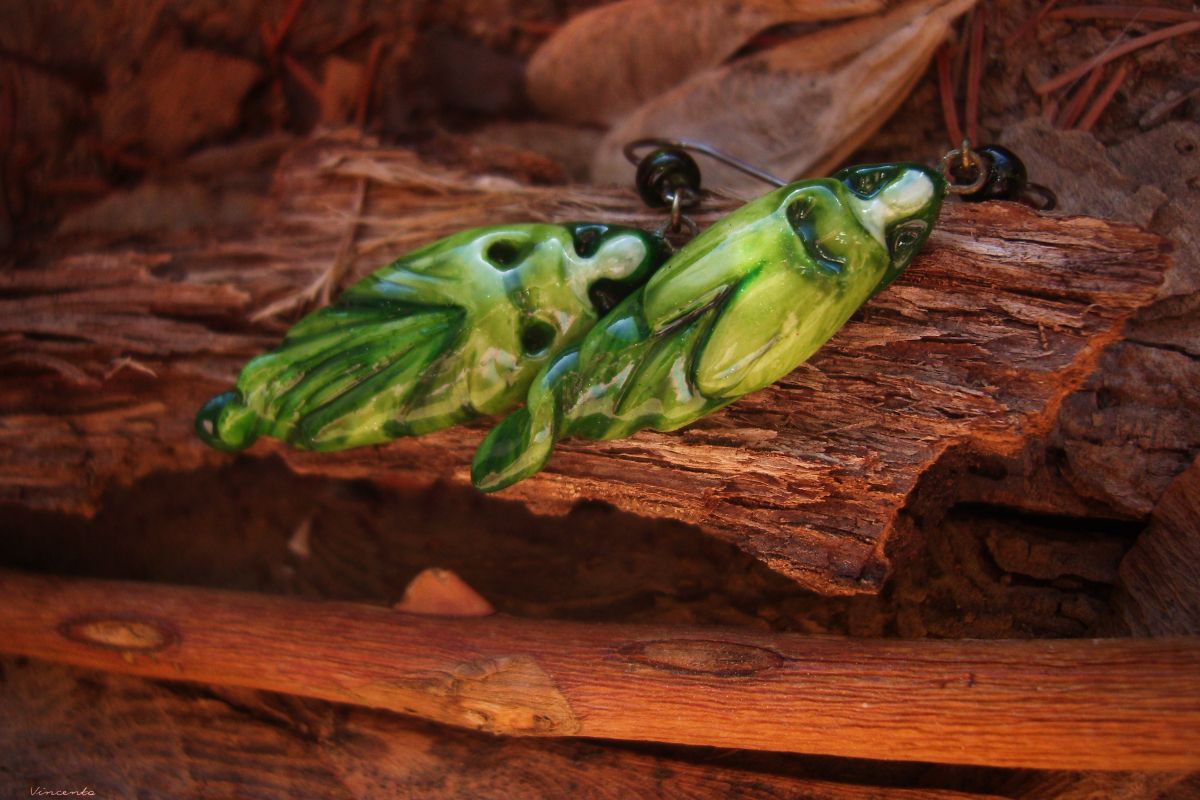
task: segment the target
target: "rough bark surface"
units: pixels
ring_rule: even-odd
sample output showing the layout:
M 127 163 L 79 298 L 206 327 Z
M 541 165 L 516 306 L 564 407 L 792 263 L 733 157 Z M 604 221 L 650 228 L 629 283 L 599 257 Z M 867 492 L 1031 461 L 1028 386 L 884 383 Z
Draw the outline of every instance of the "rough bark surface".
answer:
M 1119 589 L 1116 602 L 1119 617 L 1128 632 L 1136 636 L 1200 635 L 1200 598 L 1196 588 L 1195 566 L 1200 560 L 1200 459 L 1171 483 L 1152 515 L 1151 522 L 1121 562 Z
M 877 298 L 810 363 L 776 384 L 685 430 L 605 443 L 565 442 L 544 473 L 503 493 L 540 513 L 563 514 L 580 500 L 601 500 L 637 514 L 687 521 L 735 544 L 804 586 L 826 594 L 878 592 L 888 570 L 887 550 L 897 517 L 925 472 L 950 450 L 1007 455 L 1050 428 L 1064 397 L 1083 383 L 1127 316 L 1152 296 L 1168 263 L 1163 240 L 1131 227 L 1084 218 L 1041 217 L 1017 205 L 949 206 L 930 245 L 905 278 Z M 0 380 L 0 499 L 32 507 L 91 512 L 105 487 L 161 469 L 188 469 L 227 458 L 207 450 L 191 435 L 191 415 L 207 396 L 230 386 L 242 362 L 276 342 L 284 324 L 254 311 L 286 307 L 286 300 L 325 272 L 348 278 L 371 270 L 401 252 L 462 227 L 506 220 L 591 218 L 654 224 L 625 190 L 525 188 L 505 179 L 468 177 L 422 165 L 406 153 L 329 140 L 294 152 L 281 169 L 275 188 L 280 207 L 258 227 L 174 239 L 148 247 L 92 242 L 88 252 L 1 275 L 0 331 L 10 367 Z M 472 426 L 374 448 L 325 455 L 290 451 L 268 441 L 255 446 L 254 455 L 279 454 L 297 471 L 418 484 L 439 480 L 463 482 L 485 421 Z M 731 204 L 716 199 L 710 218 Z

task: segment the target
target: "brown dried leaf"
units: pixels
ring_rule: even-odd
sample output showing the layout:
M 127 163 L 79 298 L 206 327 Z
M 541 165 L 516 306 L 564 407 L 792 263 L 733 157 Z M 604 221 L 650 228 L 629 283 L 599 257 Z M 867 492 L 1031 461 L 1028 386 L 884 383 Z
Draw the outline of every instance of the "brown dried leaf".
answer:
M 114 145 L 132 141 L 141 143 L 152 155 L 166 159 L 180 155 L 193 145 L 231 130 L 239 123 L 241 102 L 262 74 L 260 68 L 252 62 L 203 48 L 182 48 L 165 38 L 151 50 L 139 72 L 120 81 L 110 76 L 110 87 L 97 101 L 103 140 Z
M 435 568 L 430 568 L 422 571 L 409 583 L 401 600 L 393 606 L 396 610 L 412 614 L 435 616 L 468 617 L 486 616 L 496 613 L 490 603 L 452 571 Z
M 579 122 L 612 123 L 642 104 L 696 73 L 722 63 L 756 34 L 773 26 L 787 23 L 824 21 L 877 12 L 885 6 L 883 0 L 747 0 L 741 3 L 724 0 L 624 0 L 590 10 L 573 18 L 535 52 L 525 72 L 528 95 L 541 110 L 557 118 Z
M 335 126 L 345 124 L 352 120 L 362 90 L 366 75 L 366 66 L 335 56 L 326 60 L 320 94 L 318 98 L 320 124 Z
M 646 136 L 675 136 L 701 140 L 786 178 L 825 173 L 861 145 L 903 102 L 948 33 L 950 23 L 973 5 L 975 0 L 913 0 L 884 14 L 840 25 L 705 72 L 638 109 L 604 138 L 593 164 L 593 178 L 600 182 L 629 182 L 633 170 L 620 152 L 626 142 Z M 731 170 L 704 164 L 705 185 L 737 190 L 761 189 L 759 182 Z

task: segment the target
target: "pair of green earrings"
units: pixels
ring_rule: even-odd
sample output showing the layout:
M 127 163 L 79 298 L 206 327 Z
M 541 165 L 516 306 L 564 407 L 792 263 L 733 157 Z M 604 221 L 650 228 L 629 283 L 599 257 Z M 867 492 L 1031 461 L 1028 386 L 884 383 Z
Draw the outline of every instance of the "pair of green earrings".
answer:
M 899 163 L 845 168 L 828 178 L 793 182 L 751 201 L 692 239 L 674 254 L 660 234 L 600 223 L 506 225 L 462 231 L 401 258 L 350 287 L 337 302 L 304 318 L 290 329 L 280 347 L 247 363 L 234 390 L 213 398 L 197 413 L 196 431 L 209 445 L 236 451 L 267 435 L 306 450 L 333 451 L 428 433 L 482 415 L 509 414 L 483 439 L 472 464 L 472 480 L 481 491 L 497 491 L 541 470 L 558 440 L 570 435 L 599 441 L 627 436 L 641 429 L 675 430 L 787 375 L 825 343 L 863 303 L 901 274 L 930 234 L 949 184 L 942 174 L 919 164 Z M 674 148 L 658 150 L 640 161 L 639 188 L 648 201 L 673 202 L 673 219 L 678 223 L 681 201 L 698 199 L 699 174 L 687 153 Z

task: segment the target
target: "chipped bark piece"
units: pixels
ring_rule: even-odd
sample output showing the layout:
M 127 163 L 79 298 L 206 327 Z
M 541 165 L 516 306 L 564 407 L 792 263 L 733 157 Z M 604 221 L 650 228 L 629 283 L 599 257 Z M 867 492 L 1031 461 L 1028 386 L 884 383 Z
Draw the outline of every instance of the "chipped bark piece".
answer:
M 1200 232 L 1193 223 L 1200 213 L 1200 192 L 1195 190 L 1200 184 L 1200 126 L 1193 122 L 1175 120 L 1109 148 L 1107 154 L 1117 168 L 1128 175 L 1137 175 L 1141 184 L 1159 188 L 1166 196 L 1166 202 L 1158 205 L 1150 228 L 1171 240 L 1175 246 L 1174 267 L 1168 275 L 1159 296 L 1200 294 Z M 1179 338 L 1186 332 L 1181 326 Z
M 1195 569 L 1200 560 L 1200 460 L 1197 460 L 1169 486 L 1153 513 L 1151 523 L 1121 563 L 1119 587 L 1116 601 L 1118 617 L 1134 636 L 1200 635 L 1200 598 L 1195 587 Z
M 1148 515 L 1175 476 L 1186 467 L 1196 448 L 1196 421 L 1200 412 L 1200 361 L 1168 347 L 1149 347 L 1131 342 L 1120 342 L 1104 353 L 1092 378 L 1063 402 L 1064 411 L 1056 429 L 1057 445 L 1068 467 L 1068 482 L 1079 495 L 1108 503 L 1123 515 L 1136 518 Z
M 1009 572 L 1046 581 L 1067 577 L 1073 577 L 1095 582 L 1112 584 L 1115 580 L 1117 568 L 1126 548 L 1122 542 L 1103 538 L 1097 541 L 1055 540 L 1034 528 L 1028 531 L 1009 531 L 1002 535 L 992 530 L 986 538 L 987 548 L 999 567 Z
M 1088 133 L 1056 131 L 1035 119 L 1008 128 L 1001 141 L 1019 151 L 1040 180 L 1059 190 L 1063 211 L 1115 218 L 1150 226 L 1173 243 L 1172 262 L 1154 303 L 1142 307 L 1123 329 L 1127 340 L 1106 351 L 1096 372 L 1079 391 L 1066 398 L 1058 424 L 1041 451 L 1047 464 L 1030 479 L 1024 465 L 1007 471 L 1023 485 L 1016 493 L 1005 492 L 1005 503 L 1048 513 L 1095 514 L 1097 502 L 1110 507 L 1105 513 L 1120 517 L 1146 517 L 1172 478 L 1188 465 L 1200 439 L 1200 370 L 1196 320 L 1200 283 L 1200 251 L 1192 222 L 1200 206 L 1187 184 L 1200 174 L 1197 125 L 1179 120 L 1106 149 Z M 1093 506 L 1091 511 L 1051 489 L 1057 484 Z
M 680 431 L 602 443 L 564 442 L 544 473 L 502 493 L 540 513 L 563 514 L 581 499 L 604 501 L 636 514 L 686 521 L 739 547 L 809 589 L 825 594 L 878 593 L 887 574 L 896 519 L 927 471 L 951 450 L 994 456 L 1013 453 L 1051 428 L 1063 397 L 1081 386 L 1129 313 L 1152 296 L 1167 264 L 1164 241 L 1128 226 L 1088 219 L 1041 217 L 1017 205 L 948 206 L 925 254 L 809 362 L 780 382 Z M 577 219 L 582 214 L 652 228 L 662 219 L 638 208 L 631 191 L 573 187 L 524 187 L 505 179 L 471 176 L 423 165 L 407 152 L 329 141 L 298 148 L 287 158 L 275 186 L 283 206 L 253 230 L 163 239 L 146 253 L 95 253 L 4 275 L 0 333 L 20 337 L 22 347 L 69 361 L 89 376 L 102 378 L 117 359 L 132 355 L 158 377 L 123 369 L 97 388 L 62 383 L 51 370 L 0 374 L 0 501 L 88 513 L 107 486 L 161 469 L 186 469 L 228 458 L 205 448 L 192 434 L 192 415 L 206 398 L 229 387 L 244 361 L 277 341 L 280 323 L 249 324 L 249 315 L 307 284 L 337 259 L 360 185 L 372 186 L 348 256 L 347 281 L 408 250 L 461 228 L 520 219 Z M 259 457 L 278 453 L 295 471 L 418 485 L 443 479 L 466 484 L 471 456 L 488 422 L 379 447 L 324 454 L 296 452 L 265 441 L 246 452 Z M 699 220 L 707 225 L 734 205 L 715 197 Z
M 756 633 L 738 629 L 618 625 L 507 618 L 431 618 L 358 604 L 310 601 L 194 588 L 34 576 L 2 571 L 0 588 L 7 600 L 0 612 L 0 652 L 143 676 L 253 688 L 392 710 L 448 724 L 501 734 L 591 737 L 873 758 L 1051 769 L 1142 770 L 1196 769 L 1200 762 L 1200 639 L 945 641 L 896 641 Z M 103 636 L 78 635 L 82 626 Z
M 466 617 L 487 616 L 496 612 L 490 603 L 452 571 L 433 568 L 422 571 L 409 583 L 402 598 L 392 608 L 407 613 L 435 616 L 462 616 Z
M 1032 177 L 1060 193 L 1058 211 L 1070 214 L 1086 213 L 1091 216 L 1122 220 L 1145 226 L 1149 224 L 1158 208 L 1167 202 L 1167 196 L 1152 185 L 1140 184 L 1115 167 L 1108 157 L 1103 146 L 1089 133 L 1081 131 L 1061 131 L 1054 128 L 1044 119 L 1030 118 L 1007 129 L 1000 138 L 1000 144 L 1020 153 Z

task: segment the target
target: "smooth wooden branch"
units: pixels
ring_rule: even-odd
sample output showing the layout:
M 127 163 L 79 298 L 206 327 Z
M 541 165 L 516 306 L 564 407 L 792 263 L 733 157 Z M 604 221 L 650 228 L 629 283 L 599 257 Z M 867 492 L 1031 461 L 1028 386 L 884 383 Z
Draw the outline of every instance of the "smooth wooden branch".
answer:
M 1200 641 L 1196 639 L 1012 641 L 897 641 L 776 635 L 729 629 L 587 624 L 494 616 L 453 618 L 411 615 L 386 608 L 190 588 L 43 577 L 0 571 L 0 651 L 149 677 L 232 685 L 381 708 L 500 734 L 593 737 L 876 758 L 1057 769 L 1176 770 L 1200 768 Z
M 1133 228 L 1091 219 L 1043 217 L 1015 204 L 949 205 L 926 252 L 810 362 L 787 378 L 682 431 L 601 443 L 563 442 L 543 473 L 500 494 L 542 513 L 562 514 L 580 500 L 601 500 L 637 514 L 682 520 L 733 543 L 811 590 L 829 594 L 878 592 L 886 576 L 899 515 L 923 477 L 948 451 L 1006 455 L 1051 428 L 1062 399 L 1087 379 L 1104 346 L 1118 338 L 1122 320 L 1152 296 L 1167 264 L 1163 240 Z M 231 386 L 243 361 L 277 343 L 284 321 L 260 318 L 262 309 L 285 307 L 289 296 L 318 294 L 314 278 L 326 273 L 354 278 L 419 245 L 463 227 L 528 219 L 593 219 L 655 227 L 663 220 L 641 209 L 631 190 L 572 187 L 523 187 L 505 179 L 470 177 L 419 163 L 409 152 L 323 141 L 290 155 L 275 184 L 279 207 L 253 230 L 196 233 L 135 250 L 109 247 L 0 276 L 0 468 L 0 501 L 91 513 L 106 487 L 155 471 L 226 462 L 231 457 L 207 451 L 191 433 L 192 414 L 208 396 Z M 443 480 L 463 483 L 486 422 L 378 447 L 331 454 L 300 453 L 263 439 L 250 456 L 280 455 L 296 471 L 417 485 Z M 706 223 L 733 206 L 734 200 L 706 200 Z
M 988 784 L 963 774 L 971 768 L 820 763 L 784 754 L 721 751 L 697 754 L 682 748 L 635 748 L 597 744 L 596 740 L 481 736 L 389 713 L 231 687 L 205 687 L 198 693 L 124 676 L 0 657 L 0 760 L 16 796 L 28 786 L 69 785 L 86 778 L 96 800 L 112 798 L 294 798 L 304 800 L 367 798 L 574 800 L 761 798 L 817 800 L 1001 800 L 1022 797 L 1050 800 L 1062 797 L 1069 784 L 1031 793 L 1009 783 L 1003 796 L 929 787 Z M 1093 797 L 1108 800 L 1151 800 L 1146 786 L 1157 788 L 1171 772 L 1152 779 L 1138 772 L 1140 793 L 1097 792 L 1095 788 L 1118 788 L 1128 773 L 1087 773 Z M 1058 777 L 1058 772 L 1029 772 L 1031 779 Z

